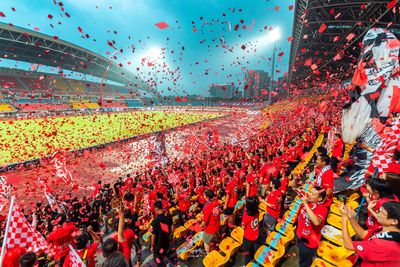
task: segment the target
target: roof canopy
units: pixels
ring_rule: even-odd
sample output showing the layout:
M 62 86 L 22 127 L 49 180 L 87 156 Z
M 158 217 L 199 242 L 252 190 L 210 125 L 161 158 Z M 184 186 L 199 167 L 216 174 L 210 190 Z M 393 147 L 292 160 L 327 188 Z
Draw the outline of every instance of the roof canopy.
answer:
M 400 15 L 397 9 L 395 13 L 389 4 L 394 2 L 392 1 L 350 0 L 297 0 L 296 3 L 291 47 L 289 71 L 289 84 L 293 84 L 299 86 L 308 86 L 316 81 L 323 81 L 327 79 L 339 81 L 345 80 L 352 75 L 353 71 L 352 66 L 357 62 L 360 51 L 360 44 L 366 32 L 373 27 L 387 28 L 399 37 L 400 31 Z M 397 0 L 394 6 L 398 6 L 400 1 Z
M 105 79 L 154 94 L 151 88 L 133 73 L 113 62 L 109 59 L 86 49 L 65 41 L 50 36 L 26 29 L 8 25 L 0 22 L 0 57 L 10 59 L 48 66 L 56 67 L 77 72 L 84 74 L 89 74 L 96 77 L 102 78 L 109 66 Z

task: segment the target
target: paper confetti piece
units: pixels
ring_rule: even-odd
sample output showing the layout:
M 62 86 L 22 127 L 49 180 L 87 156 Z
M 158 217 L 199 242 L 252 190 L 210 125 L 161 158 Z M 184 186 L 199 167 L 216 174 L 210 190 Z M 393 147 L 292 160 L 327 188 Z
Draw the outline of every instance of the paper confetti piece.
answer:
M 293 10 L 294 6 L 293 8 L 293 5 L 291 5 L 288 7 L 289 11 Z
M 0 12 L 0 17 L 6 17 L 4 13 L 2 12 Z
M 390 9 L 394 8 L 397 2 L 397 0 L 393 0 L 387 4 L 388 9 Z
M 155 26 L 162 30 L 168 28 L 169 26 L 167 23 L 163 22 L 159 22 L 155 24 Z
M 356 36 L 355 35 L 354 33 L 350 33 L 346 38 L 346 40 L 350 41 L 352 39 Z
M 324 23 L 323 23 L 318 30 L 319 33 L 321 33 L 325 31 L 327 29 L 327 25 Z

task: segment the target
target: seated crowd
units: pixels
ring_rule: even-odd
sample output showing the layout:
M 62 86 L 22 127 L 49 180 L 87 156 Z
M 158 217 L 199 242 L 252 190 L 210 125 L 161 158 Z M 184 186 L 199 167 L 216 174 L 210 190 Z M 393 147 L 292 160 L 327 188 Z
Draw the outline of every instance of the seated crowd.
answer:
M 196 255 L 205 256 L 218 247 L 218 243 L 238 227 L 242 227 L 244 231 L 241 252 L 245 265 L 253 261 L 257 250 L 265 241 L 266 237 L 273 231 L 291 202 L 296 198 L 302 201 L 297 217 L 297 228 L 295 232 L 299 249 L 299 263 L 301 267 L 311 266 L 321 240 L 321 230 L 325 224 L 331 206 L 334 201 L 334 180 L 340 174 L 345 148 L 339 132 L 341 107 L 334 99 L 338 96 L 328 96 L 326 100 L 332 103 L 321 112 L 319 106 L 320 98 L 299 100 L 293 105 L 268 114 L 269 126 L 257 133 L 245 146 L 227 144 L 215 145 L 201 157 L 182 161 L 173 161 L 164 166 L 154 166 L 143 173 L 129 174 L 115 182 L 106 184 L 98 183 L 92 197 L 74 198 L 70 196 L 58 196 L 59 208 L 53 208 L 49 205 L 38 202 L 33 213 L 25 214 L 27 219 L 46 239 L 48 243 L 57 248 L 56 256 L 48 251 L 31 252 L 20 248 L 6 251 L 3 266 L 47 266 L 50 262 L 57 266 L 74 266 L 69 253 L 68 244 L 72 245 L 87 267 L 100 266 L 146 266 L 150 253 L 154 256 L 149 266 L 164 266 L 178 263 L 176 248 L 199 231 L 203 231 L 202 240 L 204 247 Z M 361 266 L 400 266 L 400 203 L 386 176 L 399 175 L 394 173 L 381 173 L 378 177 L 368 178 L 363 195 L 366 199 L 367 213 L 365 221 L 356 216 L 355 211 L 344 202 L 341 206 L 343 245 L 347 250 L 355 251 L 357 257 L 352 260 L 361 262 Z M 192 226 L 181 241 L 173 237 L 174 230 L 194 218 L 199 218 L 196 226 Z M 309 153 L 320 133 L 325 133 L 325 141 L 329 133 L 335 136 L 333 144 L 324 143 L 312 157 Z M 293 173 L 297 165 L 310 155 L 311 163 L 302 173 Z M 260 203 L 265 203 L 266 211 L 260 221 Z M 236 207 L 241 199 L 245 202 L 243 210 L 237 212 Z M 351 237 L 348 228 L 348 222 L 355 231 L 355 237 Z M 2 218 L 1 231 L 3 236 L 6 217 Z M 150 232 L 149 242 L 145 242 L 144 236 Z M 310 190 L 304 190 L 304 184 L 312 185 Z M 302 112 L 294 107 L 304 105 Z M 223 214 L 227 223 L 221 224 Z M 399 147 L 396 156 L 400 154 Z

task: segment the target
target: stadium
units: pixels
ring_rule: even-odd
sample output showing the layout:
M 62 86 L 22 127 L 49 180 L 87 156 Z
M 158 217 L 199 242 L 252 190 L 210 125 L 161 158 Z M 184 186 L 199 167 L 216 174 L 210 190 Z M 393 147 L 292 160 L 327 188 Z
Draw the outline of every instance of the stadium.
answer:
M 208 267 L 231 266 L 329 267 L 336 266 L 400 266 L 400 1 L 326 1 L 300 0 L 284 2 L 275 0 L 236 3 L 180 1 L 169 4 L 159 0 L 121 2 L 114 0 L 53 1 L 34 4 L 25 0 L 0 4 L 0 239 L 1 243 L 0 266 L 9 267 L 30 266 L 114 266 L 204 266 Z

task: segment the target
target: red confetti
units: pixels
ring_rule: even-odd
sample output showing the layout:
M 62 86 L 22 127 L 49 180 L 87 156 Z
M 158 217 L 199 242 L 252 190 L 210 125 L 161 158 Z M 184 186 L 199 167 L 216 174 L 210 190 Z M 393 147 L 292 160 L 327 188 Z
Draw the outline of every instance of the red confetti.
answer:
M 293 10 L 294 6 L 293 8 L 293 5 L 291 5 L 288 7 L 289 11 Z
M 397 0 L 393 0 L 387 4 L 388 8 L 388 9 L 392 9 L 394 6 L 395 8 L 395 6 L 397 2 Z
M 50 14 L 48 14 L 48 18 L 51 19 L 54 17 Z
M 0 17 L 6 17 L 4 13 L 2 12 L 0 12 Z
M 350 33 L 346 38 L 346 40 L 350 41 L 350 40 L 354 38 L 355 34 L 354 33 Z
M 291 42 L 293 40 L 293 36 L 289 36 L 291 37 L 288 37 L 288 41 Z
M 275 8 L 275 11 L 279 11 L 279 6 L 275 6 L 274 10 Z
M 155 26 L 162 30 L 168 28 L 169 26 L 167 23 L 163 22 L 158 22 L 160 23 L 156 23 Z
M 320 33 L 324 32 L 327 28 L 327 26 L 324 22 L 320 27 L 318 31 Z

